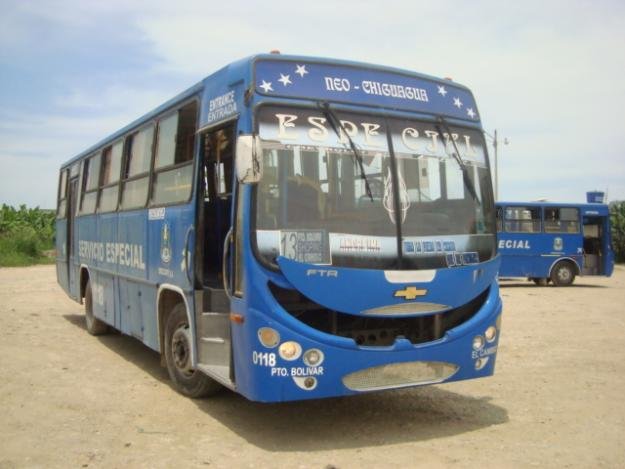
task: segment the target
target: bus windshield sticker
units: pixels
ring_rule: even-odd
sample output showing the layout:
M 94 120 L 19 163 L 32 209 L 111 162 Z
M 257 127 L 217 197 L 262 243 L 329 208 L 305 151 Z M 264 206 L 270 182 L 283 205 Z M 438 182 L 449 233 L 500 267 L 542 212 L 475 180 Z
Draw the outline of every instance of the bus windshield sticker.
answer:
M 166 208 L 164 207 L 160 207 L 158 208 L 153 208 L 149 209 L 148 214 L 148 218 L 150 221 L 157 220 L 162 220 L 165 218 Z
M 327 265 L 331 264 L 331 259 L 328 238 L 328 233 L 324 230 L 308 230 L 286 231 L 284 230 L 280 232 L 280 255 L 292 260 L 305 263 Z

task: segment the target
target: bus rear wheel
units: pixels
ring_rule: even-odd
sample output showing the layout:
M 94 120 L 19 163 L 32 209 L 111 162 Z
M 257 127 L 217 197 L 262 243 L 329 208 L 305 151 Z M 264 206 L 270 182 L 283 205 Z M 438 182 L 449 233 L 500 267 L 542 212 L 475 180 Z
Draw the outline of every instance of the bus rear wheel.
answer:
M 85 315 L 86 329 L 90 334 L 95 336 L 104 334 L 108 332 L 108 325 L 94 316 L 93 311 L 93 299 L 91 285 L 90 280 L 87 280 L 85 288 L 85 295 L 84 299 L 85 309 Z
M 165 360 L 169 376 L 176 390 L 187 397 L 196 398 L 203 397 L 214 394 L 221 389 L 221 385 L 201 372 L 192 368 L 192 338 L 184 305 L 179 303 L 172 310 L 167 319 L 164 336 L 165 342 Z
M 572 284 L 575 277 L 575 273 L 574 269 L 570 263 L 565 261 L 561 261 L 556 264 L 552 270 L 550 278 L 554 285 L 559 286 L 568 286 Z

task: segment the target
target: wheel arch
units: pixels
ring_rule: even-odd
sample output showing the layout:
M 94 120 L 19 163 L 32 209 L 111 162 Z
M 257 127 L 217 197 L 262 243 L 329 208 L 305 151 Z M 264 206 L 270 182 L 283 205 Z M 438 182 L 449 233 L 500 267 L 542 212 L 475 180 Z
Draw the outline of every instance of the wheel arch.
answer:
M 571 257 L 560 257 L 553 262 L 550 267 L 549 270 L 548 276 L 551 277 L 554 267 L 560 262 L 566 262 L 572 264 L 574 268 L 574 271 L 575 275 L 581 275 L 581 269 L 579 265 L 575 259 Z
M 84 264 L 80 264 L 80 274 L 79 279 L 80 277 L 79 290 L 79 303 L 82 304 L 86 293 L 86 286 L 91 277 L 89 267 Z
M 195 328 L 195 324 L 191 317 L 191 311 L 186 297 L 183 290 L 177 286 L 169 284 L 163 284 L 158 287 L 156 304 L 157 326 L 157 332 L 161 357 L 164 357 L 164 339 L 165 327 L 167 316 L 175 306 L 180 303 L 184 305 L 186 314 L 192 337 L 192 362 L 196 364 Z

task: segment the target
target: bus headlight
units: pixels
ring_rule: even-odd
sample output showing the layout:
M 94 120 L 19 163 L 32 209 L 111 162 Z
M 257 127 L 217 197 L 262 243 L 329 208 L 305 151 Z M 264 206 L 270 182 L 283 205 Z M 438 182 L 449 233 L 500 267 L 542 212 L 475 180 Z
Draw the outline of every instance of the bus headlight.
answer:
M 479 350 L 484 347 L 485 340 L 484 342 L 484 337 L 480 335 L 478 335 L 473 338 L 472 346 L 475 351 Z
M 258 330 L 258 334 L 259 340 L 264 347 L 270 348 L 274 348 L 278 344 L 280 340 L 280 336 L 278 332 L 271 328 L 267 327 L 263 327 Z
M 497 335 L 497 330 L 495 326 L 489 326 L 486 330 L 484 334 L 486 341 L 490 343 L 494 341 Z
M 303 359 L 304 363 L 308 366 L 316 366 L 322 363 L 324 359 L 324 355 L 322 351 L 318 349 L 308 349 L 304 354 Z
M 280 357 L 288 361 L 293 361 L 297 359 L 301 356 L 302 350 L 301 346 L 296 342 L 292 341 L 288 341 L 281 344 L 278 349 Z

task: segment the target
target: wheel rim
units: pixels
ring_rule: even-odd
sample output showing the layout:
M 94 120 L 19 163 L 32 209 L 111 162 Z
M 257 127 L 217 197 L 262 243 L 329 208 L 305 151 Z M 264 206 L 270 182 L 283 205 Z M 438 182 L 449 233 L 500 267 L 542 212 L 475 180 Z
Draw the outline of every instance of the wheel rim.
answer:
M 571 280 L 571 273 L 569 269 L 564 267 L 558 270 L 557 274 L 559 281 L 565 283 Z
M 177 328 L 172 337 L 172 356 L 175 367 L 183 374 L 188 376 L 192 374 L 193 370 L 191 366 L 191 353 L 189 327 L 182 325 Z

